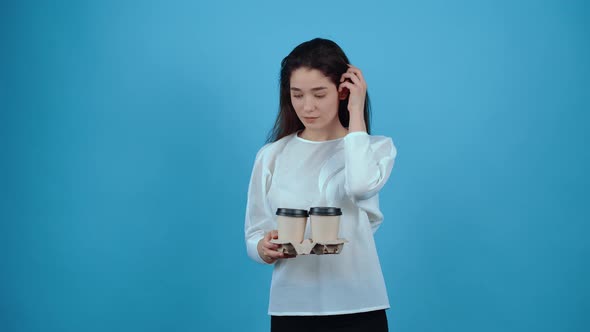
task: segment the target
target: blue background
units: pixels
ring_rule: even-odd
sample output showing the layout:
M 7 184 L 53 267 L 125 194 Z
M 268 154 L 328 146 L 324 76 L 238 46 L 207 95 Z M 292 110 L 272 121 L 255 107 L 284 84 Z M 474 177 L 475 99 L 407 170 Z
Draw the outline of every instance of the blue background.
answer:
M 311 1 L 282 2 L 274 1 L 102 1 L 3 1 L 0 7 L 0 173 L 0 331 L 263 331 L 268 328 L 267 305 L 271 269 L 247 259 L 243 238 L 243 221 L 247 187 L 253 160 L 273 123 L 278 106 L 278 74 L 280 61 L 299 43 L 318 36 L 334 39 L 364 72 L 372 99 L 374 133 L 393 137 L 399 152 L 391 179 L 380 195 L 386 220 L 376 237 L 392 307 L 388 312 L 392 331 L 587 331 L 590 325 L 589 207 L 589 187 L 590 35 L 590 7 L 586 1 Z

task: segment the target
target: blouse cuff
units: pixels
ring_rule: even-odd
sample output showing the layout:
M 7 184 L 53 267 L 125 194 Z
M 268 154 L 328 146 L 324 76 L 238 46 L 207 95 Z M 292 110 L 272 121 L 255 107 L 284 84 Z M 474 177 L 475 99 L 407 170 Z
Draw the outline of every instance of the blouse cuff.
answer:
M 247 247 L 248 255 L 254 260 L 259 263 L 264 264 L 269 264 L 263 260 L 260 256 L 257 249 L 258 243 L 264 236 L 260 236 L 255 236 L 247 240 Z
M 369 136 L 369 134 L 367 132 L 363 131 L 357 131 L 353 132 L 350 132 L 344 137 L 345 141 L 347 138 L 359 136 Z

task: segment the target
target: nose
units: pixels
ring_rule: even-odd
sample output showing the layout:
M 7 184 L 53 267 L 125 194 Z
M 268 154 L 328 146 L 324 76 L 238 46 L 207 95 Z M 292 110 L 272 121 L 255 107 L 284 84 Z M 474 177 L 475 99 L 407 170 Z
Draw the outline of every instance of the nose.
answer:
M 312 98 L 308 97 L 305 97 L 304 100 L 303 109 L 305 112 L 309 112 L 313 111 L 314 107 Z

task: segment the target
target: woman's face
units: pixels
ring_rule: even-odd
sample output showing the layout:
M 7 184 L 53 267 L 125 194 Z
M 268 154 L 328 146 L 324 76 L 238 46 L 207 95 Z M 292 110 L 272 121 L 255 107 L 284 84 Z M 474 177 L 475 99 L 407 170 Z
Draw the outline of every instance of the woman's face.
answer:
M 330 130 L 341 125 L 338 118 L 339 96 L 336 85 L 326 76 L 320 70 L 302 67 L 293 71 L 290 78 L 290 88 L 291 102 L 298 117 L 304 125 L 306 129 L 315 130 Z

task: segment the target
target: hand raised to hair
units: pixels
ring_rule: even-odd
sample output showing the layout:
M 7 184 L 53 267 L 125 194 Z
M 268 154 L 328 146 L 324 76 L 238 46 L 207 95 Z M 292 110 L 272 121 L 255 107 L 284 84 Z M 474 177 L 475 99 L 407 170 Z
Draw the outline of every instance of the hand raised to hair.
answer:
M 367 89 L 367 85 L 360 69 L 350 64 L 348 70 L 341 76 L 340 83 L 338 87 L 338 92 L 340 93 L 346 89 L 349 93 L 348 109 L 351 114 L 363 114 Z

